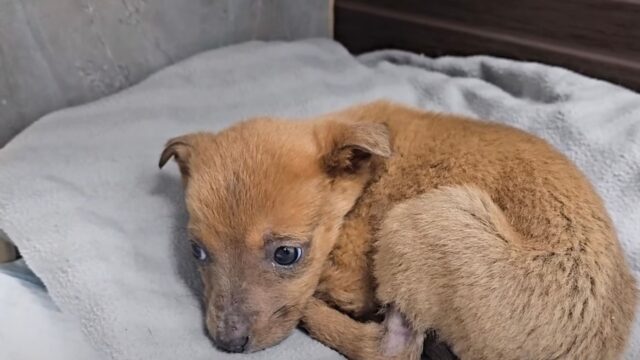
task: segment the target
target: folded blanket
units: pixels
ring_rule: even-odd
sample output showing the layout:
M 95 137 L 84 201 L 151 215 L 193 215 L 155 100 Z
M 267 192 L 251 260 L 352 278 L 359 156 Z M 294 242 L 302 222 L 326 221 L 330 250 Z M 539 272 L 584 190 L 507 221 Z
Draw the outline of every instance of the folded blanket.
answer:
M 62 313 L 51 301 L 43 285 L 29 270 L 21 259 L 12 263 L 0 264 L 0 359 L 13 360 L 31 360 L 44 359 L 48 360 L 97 359 L 99 355 L 87 344 L 76 321 Z
M 587 174 L 604 197 L 637 275 L 639 270 L 640 235 L 640 145 L 638 141 L 640 96 L 624 89 L 556 68 L 484 57 L 430 59 L 402 52 L 377 52 L 353 59 L 340 45 L 328 40 L 312 40 L 292 43 L 248 43 L 205 53 L 162 71 L 129 90 L 94 103 L 58 112 L 39 120 L 0 151 L 0 226 L 19 247 L 31 268 L 41 277 L 60 309 L 79 320 L 87 340 L 107 359 L 221 359 L 239 356 L 217 353 L 205 335 L 198 298 L 199 288 L 185 235 L 186 219 L 179 176 L 174 166 L 159 172 L 156 163 L 164 143 L 170 137 L 197 130 L 216 131 L 240 119 L 255 115 L 310 116 L 369 100 L 385 98 L 426 108 L 494 119 L 537 133 L 572 158 Z M 334 359 L 340 356 L 298 332 L 273 349 L 245 356 L 250 359 Z M 627 359 L 638 358 L 638 326 L 634 342 Z

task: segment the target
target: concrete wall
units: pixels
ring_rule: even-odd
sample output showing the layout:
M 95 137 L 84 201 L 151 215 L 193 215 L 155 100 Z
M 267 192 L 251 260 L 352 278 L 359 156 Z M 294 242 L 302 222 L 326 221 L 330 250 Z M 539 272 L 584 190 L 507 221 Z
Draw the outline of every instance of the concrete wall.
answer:
M 117 91 L 142 79 L 151 72 L 198 52 L 233 43 L 255 39 L 293 39 L 309 37 L 327 37 L 331 35 L 331 1 L 325 0 L 0 0 L 0 147 L 29 124 L 50 111 L 86 102 Z

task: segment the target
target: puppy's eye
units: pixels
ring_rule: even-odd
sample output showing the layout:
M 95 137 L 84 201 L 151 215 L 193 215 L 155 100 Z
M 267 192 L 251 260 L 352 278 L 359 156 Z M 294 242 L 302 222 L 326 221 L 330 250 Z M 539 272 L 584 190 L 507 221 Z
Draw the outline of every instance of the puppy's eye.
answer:
M 192 254 L 197 260 L 202 262 L 206 260 L 208 256 L 207 252 L 201 246 L 194 242 L 191 242 L 191 246 Z
M 302 255 L 302 249 L 298 247 L 288 246 L 283 246 L 276 248 L 273 258 L 276 263 L 283 266 L 290 266 L 294 264 L 299 261 Z

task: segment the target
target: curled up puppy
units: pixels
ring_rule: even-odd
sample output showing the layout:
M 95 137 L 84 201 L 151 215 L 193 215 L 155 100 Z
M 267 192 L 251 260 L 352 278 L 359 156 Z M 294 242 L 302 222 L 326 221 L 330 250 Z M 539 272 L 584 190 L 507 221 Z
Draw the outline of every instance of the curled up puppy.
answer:
M 446 115 L 430 113 L 387 102 L 374 102 L 304 121 L 263 118 L 246 121 L 215 134 L 197 132 L 170 140 L 161 156 L 160 167 L 174 157 L 184 180 L 190 232 L 205 287 L 206 327 L 217 346 L 231 352 L 252 352 L 279 343 L 301 322 L 312 336 L 352 359 L 419 359 L 425 333 L 435 331 L 461 359 L 615 359 L 621 357 L 631 328 L 638 293 L 611 222 L 598 195 L 577 168 L 544 141 L 510 127 Z M 380 322 L 364 320 L 382 311 L 386 318 Z

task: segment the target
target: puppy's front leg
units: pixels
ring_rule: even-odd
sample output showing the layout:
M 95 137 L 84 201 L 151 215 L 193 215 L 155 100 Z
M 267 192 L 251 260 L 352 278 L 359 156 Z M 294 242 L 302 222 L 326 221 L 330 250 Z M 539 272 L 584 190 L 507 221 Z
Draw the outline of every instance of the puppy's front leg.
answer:
M 361 323 L 330 307 L 322 301 L 312 297 L 305 310 L 303 317 L 303 325 L 315 339 L 336 350 L 352 360 L 381 360 L 386 359 L 409 360 L 419 359 L 422 349 L 423 335 L 414 333 L 403 321 L 400 314 L 393 312 L 388 315 L 383 324 L 370 322 L 366 323 Z

